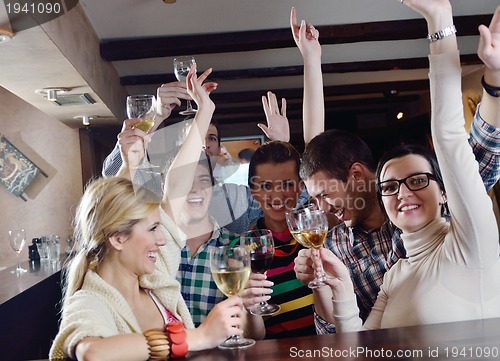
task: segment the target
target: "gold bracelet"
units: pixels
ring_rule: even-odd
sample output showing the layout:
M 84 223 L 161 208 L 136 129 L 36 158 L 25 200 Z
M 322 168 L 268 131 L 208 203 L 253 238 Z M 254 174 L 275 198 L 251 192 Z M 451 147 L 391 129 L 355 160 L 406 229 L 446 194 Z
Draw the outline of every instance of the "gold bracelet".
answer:
M 161 360 L 165 360 L 169 357 L 170 353 L 170 347 L 169 340 L 167 336 L 163 331 L 157 330 L 148 330 L 143 333 L 145 337 L 148 344 L 149 350 L 149 360 L 154 361 Z

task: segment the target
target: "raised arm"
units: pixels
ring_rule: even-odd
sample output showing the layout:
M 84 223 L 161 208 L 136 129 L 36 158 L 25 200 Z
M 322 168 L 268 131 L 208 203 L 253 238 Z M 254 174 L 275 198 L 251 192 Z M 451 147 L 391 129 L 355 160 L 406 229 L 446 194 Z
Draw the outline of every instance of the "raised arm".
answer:
M 304 63 L 304 84 L 303 107 L 303 124 L 304 140 L 306 145 L 317 135 L 324 131 L 324 120 L 325 116 L 324 105 L 323 82 L 321 67 L 321 47 L 318 40 L 319 36 L 319 31 L 310 24 L 302 20 L 299 25 L 297 22 L 296 11 L 293 6 L 291 10 L 290 23 L 293 37 L 302 55 Z
M 190 191 L 194 180 L 195 171 L 200 157 L 204 141 L 213 113 L 215 109 L 215 105 L 209 96 L 211 92 L 216 89 L 217 84 L 210 82 L 203 84 L 203 82 L 211 72 L 211 68 L 201 75 L 203 76 L 197 77 L 196 72 L 196 64 L 191 69 L 186 80 L 188 92 L 198 106 L 198 110 L 184 142 L 181 146 L 167 172 L 165 181 L 164 192 L 164 209 L 174 221 L 185 201 L 185 198 Z
M 451 216 L 450 241 L 446 245 L 447 255 L 459 265 L 471 267 L 487 267 L 498 259 L 498 232 L 490 198 L 488 197 L 479 174 L 478 165 L 466 140 L 468 136 L 464 127 L 461 86 L 461 69 L 455 34 L 450 30 L 453 22 L 450 0 L 405 0 L 405 4 L 423 15 L 427 21 L 429 34 L 434 34 L 443 30 L 446 36 L 430 43 L 430 63 L 431 109 L 432 113 L 431 128 L 436 153 L 443 177 Z

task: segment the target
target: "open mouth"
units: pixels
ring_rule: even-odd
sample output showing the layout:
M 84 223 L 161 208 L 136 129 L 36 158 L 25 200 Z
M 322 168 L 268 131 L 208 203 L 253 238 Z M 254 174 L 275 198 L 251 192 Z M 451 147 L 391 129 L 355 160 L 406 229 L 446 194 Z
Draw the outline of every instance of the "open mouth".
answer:
M 157 252 L 148 252 L 147 257 L 153 261 L 156 262 L 157 256 Z
M 194 206 L 201 206 L 203 203 L 203 198 L 191 198 L 193 199 L 189 199 L 188 198 L 187 203 Z
M 416 209 L 420 207 L 419 205 L 414 205 L 415 204 L 411 205 L 406 205 L 399 208 L 399 212 L 405 212 L 410 211 Z

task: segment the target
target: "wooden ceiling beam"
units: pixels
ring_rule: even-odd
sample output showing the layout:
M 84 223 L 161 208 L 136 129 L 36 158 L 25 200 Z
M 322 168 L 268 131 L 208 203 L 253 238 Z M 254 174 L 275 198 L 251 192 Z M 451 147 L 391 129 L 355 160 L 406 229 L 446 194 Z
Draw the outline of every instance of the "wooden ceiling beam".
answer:
M 358 72 L 385 71 L 399 69 L 404 70 L 428 68 L 429 61 L 426 56 L 421 58 L 404 58 L 384 60 L 332 63 L 322 65 L 323 74 Z M 273 67 L 251 69 L 242 69 L 219 71 L 214 71 L 209 77 L 213 81 L 236 80 L 240 79 L 259 78 L 281 77 L 290 76 L 302 76 L 303 72 L 303 65 L 295 66 Z M 176 81 L 175 75 L 170 74 L 154 74 L 125 76 L 120 78 L 122 86 L 128 86 L 152 84 L 161 84 Z M 461 56 L 462 66 L 467 65 L 482 64 L 477 54 L 465 54 Z
M 117 61 L 161 57 L 168 57 L 184 55 L 211 54 L 215 53 L 236 52 L 295 47 L 289 28 L 193 35 L 177 35 L 160 37 L 121 39 L 103 39 L 100 45 L 101 57 L 107 61 Z M 425 21 L 421 19 L 411 19 L 350 24 L 317 26 L 321 35 L 321 41 L 322 45 L 352 43 L 370 41 L 404 40 L 424 38 L 427 33 Z M 478 35 L 477 27 L 481 24 L 490 24 L 491 14 L 454 17 L 454 21 L 460 36 Z

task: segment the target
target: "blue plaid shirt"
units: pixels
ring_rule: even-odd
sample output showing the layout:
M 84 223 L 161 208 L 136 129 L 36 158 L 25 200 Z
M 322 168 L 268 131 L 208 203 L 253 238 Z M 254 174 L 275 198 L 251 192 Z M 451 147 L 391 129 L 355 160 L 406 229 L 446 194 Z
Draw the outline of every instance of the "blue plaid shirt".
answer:
M 349 269 L 354 286 L 361 318 L 365 321 L 377 297 L 385 272 L 400 258 L 404 258 L 406 254 L 401 237 L 401 231 L 387 221 L 378 229 L 367 231 L 357 228 L 351 228 L 342 223 L 333 228 L 330 232 L 325 244 Z M 495 128 L 481 119 L 478 108 L 471 126 L 471 134 L 469 141 L 478 162 L 481 175 L 486 188 L 489 191 L 497 181 L 500 175 L 500 128 Z M 316 330 L 318 334 L 322 334 L 335 332 L 335 326 L 327 322 L 316 314 L 315 319 Z
M 190 248 L 186 245 L 181 251 L 181 259 L 177 279 L 181 285 L 181 292 L 192 317 L 195 327 L 201 323 L 216 304 L 225 299 L 226 297 L 217 287 L 211 273 L 210 266 L 209 251 L 211 247 L 215 247 L 227 245 L 237 237 L 235 234 L 217 226 L 210 240 L 201 245 L 193 257 L 190 256 Z

